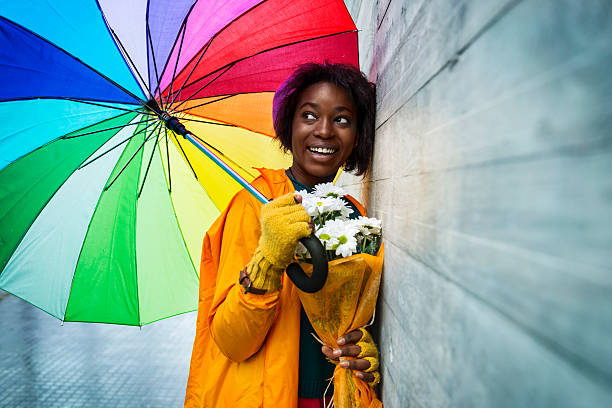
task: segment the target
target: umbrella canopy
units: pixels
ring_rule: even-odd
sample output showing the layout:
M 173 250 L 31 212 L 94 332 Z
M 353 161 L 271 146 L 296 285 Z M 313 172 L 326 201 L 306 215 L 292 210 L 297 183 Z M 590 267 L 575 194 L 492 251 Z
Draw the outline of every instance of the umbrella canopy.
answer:
M 51 2 L 21 0 L 0 3 L 0 117 L 0 287 L 62 320 L 140 325 L 197 309 L 198 264 L 204 232 L 241 186 L 194 146 L 167 129 L 158 112 L 178 118 L 203 143 L 238 174 L 250 182 L 257 174 L 253 167 L 287 167 L 291 159 L 277 148 L 272 127 L 272 93 L 300 63 L 331 61 L 357 65 L 357 31 L 342 1 L 298 0 L 187 1 L 183 0 L 70 0 Z

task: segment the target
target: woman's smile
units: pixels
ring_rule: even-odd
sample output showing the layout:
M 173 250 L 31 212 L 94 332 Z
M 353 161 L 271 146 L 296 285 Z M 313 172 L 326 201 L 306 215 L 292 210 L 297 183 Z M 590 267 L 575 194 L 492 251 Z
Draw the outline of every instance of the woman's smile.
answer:
M 335 153 L 339 150 L 338 149 L 334 147 L 318 146 L 311 146 L 307 149 L 313 153 L 316 153 L 326 155 L 330 155 Z
M 320 82 L 309 86 L 302 91 L 298 97 L 292 124 L 292 144 L 293 164 L 290 170 L 297 180 L 311 187 L 320 182 L 331 181 L 341 166 L 346 162 L 357 142 L 356 130 L 357 126 L 356 110 L 351 99 L 343 89 L 327 82 Z

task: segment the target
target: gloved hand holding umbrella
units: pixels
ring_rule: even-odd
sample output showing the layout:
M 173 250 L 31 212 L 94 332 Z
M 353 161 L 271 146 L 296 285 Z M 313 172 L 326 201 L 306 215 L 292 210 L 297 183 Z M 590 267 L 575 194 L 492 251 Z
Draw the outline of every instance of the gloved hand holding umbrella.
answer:
M 293 194 L 289 193 L 270 202 L 262 207 L 261 226 L 262 234 L 253 258 L 246 268 L 246 274 L 254 287 L 268 291 L 277 290 L 281 287 L 281 275 L 288 264 L 292 261 L 295 248 L 298 239 L 306 237 L 311 234 L 310 225 L 310 218 L 302 206 L 297 203 Z

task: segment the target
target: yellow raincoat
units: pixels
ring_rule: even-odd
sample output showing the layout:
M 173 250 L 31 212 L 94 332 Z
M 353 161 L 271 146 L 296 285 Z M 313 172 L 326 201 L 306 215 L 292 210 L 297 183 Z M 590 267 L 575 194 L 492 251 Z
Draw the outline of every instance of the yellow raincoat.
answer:
M 257 246 L 260 234 L 260 215 L 261 203 L 243 189 L 233 197 L 226 209 L 209 229 L 204 239 L 200 272 L 199 306 L 194 344 L 184 407 L 275 407 L 297 407 L 300 324 L 300 302 L 295 286 L 283 273 L 282 290 L 262 295 L 246 294 L 238 282 L 239 272 L 250 260 Z M 283 170 L 260 169 L 261 174 L 252 184 L 267 197 L 275 198 L 293 191 L 293 185 Z M 351 199 L 363 215 L 366 211 L 355 200 Z

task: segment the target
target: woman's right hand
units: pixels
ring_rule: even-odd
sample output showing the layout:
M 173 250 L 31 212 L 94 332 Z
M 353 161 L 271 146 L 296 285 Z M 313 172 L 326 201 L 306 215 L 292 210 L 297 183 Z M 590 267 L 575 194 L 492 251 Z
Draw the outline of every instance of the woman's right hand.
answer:
M 269 291 L 280 289 L 281 284 L 281 276 L 284 269 L 292 261 L 298 240 L 311 234 L 310 217 L 301 204 L 301 197 L 289 193 L 263 205 L 261 212 L 261 235 L 258 246 L 253 257 L 246 268 L 246 274 L 249 278 L 253 288 Z
M 261 213 L 261 236 L 259 244 L 263 254 L 273 265 L 284 268 L 291 262 L 299 239 L 310 235 L 311 231 L 310 223 L 311 219 L 307 212 L 301 204 L 301 196 L 290 193 L 273 200 L 262 206 Z

